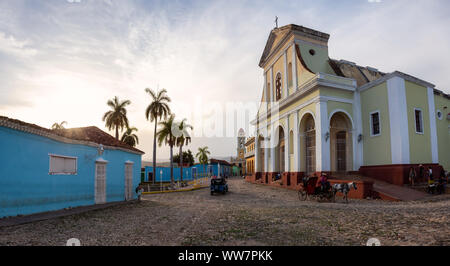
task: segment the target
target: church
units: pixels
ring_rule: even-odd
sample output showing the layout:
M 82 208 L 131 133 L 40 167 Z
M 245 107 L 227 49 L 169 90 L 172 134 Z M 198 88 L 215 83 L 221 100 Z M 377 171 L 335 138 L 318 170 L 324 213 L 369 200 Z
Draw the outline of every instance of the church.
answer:
M 290 180 L 298 180 L 303 176 L 326 172 L 330 174 L 341 173 L 362 175 L 383 180 L 393 184 L 400 185 L 407 183 L 408 170 L 421 164 L 438 172 L 443 168 L 448 171 L 450 166 L 450 96 L 439 90 L 430 82 L 398 71 L 386 73 L 372 67 L 364 67 L 350 61 L 330 59 L 328 49 L 328 41 L 331 35 L 301 26 L 290 24 L 271 31 L 259 63 L 264 75 L 261 102 L 257 116 L 251 123 L 255 128 L 255 179 L 266 179 L 271 180 L 280 175 Z

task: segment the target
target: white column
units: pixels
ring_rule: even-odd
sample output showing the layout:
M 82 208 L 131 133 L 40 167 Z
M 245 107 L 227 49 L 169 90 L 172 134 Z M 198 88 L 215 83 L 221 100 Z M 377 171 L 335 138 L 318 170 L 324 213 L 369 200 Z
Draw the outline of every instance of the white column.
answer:
M 269 89 L 267 85 L 268 81 L 267 76 L 267 72 L 265 72 L 264 75 L 264 88 L 265 100 L 267 103 L 270 102 L 270 94 Z
M 287 50 L 285 50 L 284 53 L 284 98 L 287 98 L 289 96 L 288 81 L 288 72 L 287 74 L 288 69 Z
M 289 117 L 288 115 L 285 121 L 285 127 L 287 131 L 286 133 L 285 131 L 285 167 L 284 172 L 290 172 L 290 154 L 289 150 L 290 146 L 290 128 L 289 121 Z
M 297 76 L 297 57 L 296 55 L 295 42 L 292 46 L 292 73 L 293 83 L 294 91 L 297 91 L 298 87 Z
M 363 140 L 358 142 L 359 135 L 362 135 L 363 132 L 362 121 L 361 107 L 360 92 L 356 89 L 354 93 L 353 110 L 354 121 L 353 130 L 353 170 L 357 172 L 363 164 Z
M 316 119 L 315 123 L 316 129 L 316 171 L 330 171 L 330 136 L 326 141 L 325 137 L 328 132 L 329 135 L 329 126 L 327 106 L 327 102 L 320 100 L 316 104 Z
M 275 158 L 276 145 L 278 141 L 277 139 L 276 141 L 276 134 L 274 130 L 271 135 L 271 143 L 270 152 L 271 156 L 270 161 L 270 172 L 275 172 L 276 166 L 276 156 Z
M 269 161 L 268 157 L 270 149 L 269 148 L 271 147 L 267 147 L 267 145 L 265 145 L 264 148 L 264 172 L 269 172 Z M 269 143 L 268 142 L 266 138 L 265 143 L 265 144 Z
M 435 110 L 436 110 L 434 98 L 434 89 L 432 88 L 427 88 L 428 103 L 429 111 L 430 129 L 431 149 L 432 159 L 432 163 L 439 163 L 438 148 L 437 134 L 436 121 L 436 117 Z
M 293 134 L 294 136 L 294 172 L 300 172 L 300 140 L 299 129 L 298 112 L 297 110 L 294 114 Z
M 408 125 L 407 106 L 406 97 L 405 80 L 399 77 L 393 77 L 387 81 L 388 100 L 390 128 L 391 146 L 391 150 L 392 164 L 410 164 L 410 157 L 409 136 Z M 382 115 L 379 119 L 383 120 Z M 387 134 L 382 132 L 381 134 Z
M 259 139 L 259 134 L 258 130 L 256 130 L 255 139 L 255 169 L 255 173 L 258 172 L 260 172 L 259 167 L 260 161 L 259 163 L 260 157 Z
M 270 89 L 271 101 L 274 102 L 275 102 L 274 87 L 273 80 L 274 82 L 273 71 L 273 67 L 271 67 L 270 70 Z

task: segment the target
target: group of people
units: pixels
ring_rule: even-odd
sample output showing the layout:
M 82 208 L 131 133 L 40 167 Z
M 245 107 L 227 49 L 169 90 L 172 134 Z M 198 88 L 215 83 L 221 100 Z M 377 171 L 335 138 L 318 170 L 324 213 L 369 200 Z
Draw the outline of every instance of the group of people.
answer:
M 418 180 L 423 181 L 426 177 L 428 186 L 427 189 L 428 193 L 433 194 L 437 193 L 442 194 L 446 192 L 446 185 L 448 182 L 448 174 L 443 168 L 437 178 L 437 181 L 431 166 L 426 169 L 423 165 L 419 165 L 419 173 L 418 175 L 414 167 L 410 167 L 409 174 L 409 181 L 412 186 L 416 186 L 415 185 Z

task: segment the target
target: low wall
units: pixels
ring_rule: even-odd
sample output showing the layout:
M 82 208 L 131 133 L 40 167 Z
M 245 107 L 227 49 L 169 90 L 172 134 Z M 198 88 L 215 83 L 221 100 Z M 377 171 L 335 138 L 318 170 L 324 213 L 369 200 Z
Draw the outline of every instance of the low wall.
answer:
M 408 176 L 410 167 L 414 167 L 418 177 L 419 175 L 419 164 L 403 164 L 401 165 L 391 165 L 369 166 L 364 166 L 360 168 L 360 173 L 364 176 L 366 176 L 381 180 L 392 184 L 402 186 L 405 184 L 409 184 Z M 426 173 L 428 167 L 432 167 L 433 172 L 435 179 L 439 176 L 443 166 L 436 164 L 423 164 Z M 420 182 L 426 181 L 427 175 L 425 174 L 421 181 L 419 178 L 417 181 Z

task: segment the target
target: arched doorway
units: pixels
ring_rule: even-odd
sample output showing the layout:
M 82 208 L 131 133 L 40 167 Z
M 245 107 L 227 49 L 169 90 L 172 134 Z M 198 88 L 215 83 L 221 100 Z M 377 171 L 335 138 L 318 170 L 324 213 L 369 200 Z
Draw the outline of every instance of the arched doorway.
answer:
M 353 169 L 352 125 L 352 123 L 348 115 L 342 112 L 337 112 L 331 117 L 330 124 L 330 146 L 331 172 L 347 172 Z
M 300 122 L 300 130 L 301 156 L 301 171 L 305 172 L 308 175 L 314 173 L 316 170 L 316 138 L 315 121 L 313 116 L 309 112 L 302 117 L 302 119 Z
M 275 149 L 275 172 L 281 173 L 285 171 L 285 144 L 285 135 L 284 131 L 282 127 L 278 127 L 278 142 Z

